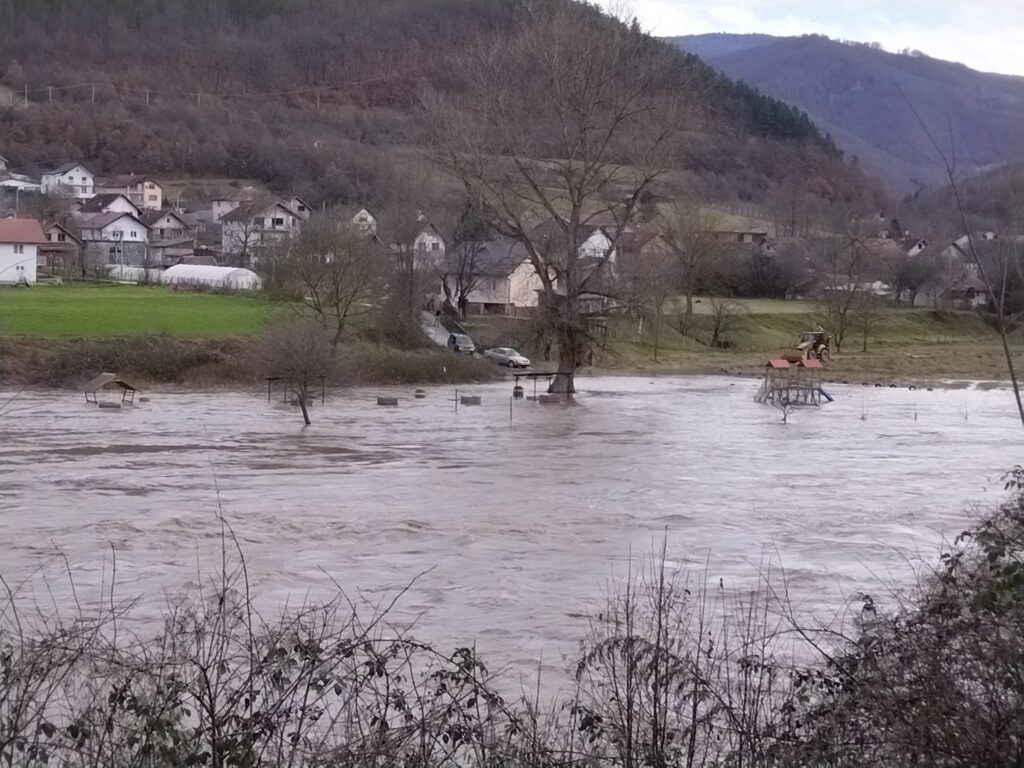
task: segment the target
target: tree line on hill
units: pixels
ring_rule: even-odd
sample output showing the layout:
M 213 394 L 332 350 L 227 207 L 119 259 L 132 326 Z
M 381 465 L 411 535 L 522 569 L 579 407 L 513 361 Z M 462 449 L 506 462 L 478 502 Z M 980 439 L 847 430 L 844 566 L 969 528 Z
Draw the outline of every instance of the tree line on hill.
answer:
M 52 3 L 0 0 L 0 28 L 19 31 L 3 40 L 0 81 L 18 90 L 28 87 L 29 106 L 0 114 L 0 147 L 16 167 L 76 158 L 94 162 L 103 173 L 131 159 L 137 173 L 247 177 L 321 201 L 381 204 L 410 156 L 403 148 L 429 147 L 421 109 L 423 87 L 454 92 L 461 86 L 453 73 L 453 59 L 474 45 L 508 36 L 537 16 L 570 6 L 609 36 L 620 24 L 594 8 L 561 0 L 527 3 L 520 0 L 439 0 L 379 3 L 264 0 L 260 2 L 141 2 L 129 7 L 117 1 Z M 828 184 L 811 183 L 816 193 L 831 200 L 869 199 L 873 192 L 861 174 L 840 162 L 836 148 L 801 112 L 721 76 L 695 57 L 677 51 L 680 89 L 699 85 L 706 97 L 709 117 L 674 158 L 673 165 L 699 191 L 721 198 L 757 199 L 795 167 L 808 179 L 828 179 Z M 649 47 L 667 46 L 646 37 Z

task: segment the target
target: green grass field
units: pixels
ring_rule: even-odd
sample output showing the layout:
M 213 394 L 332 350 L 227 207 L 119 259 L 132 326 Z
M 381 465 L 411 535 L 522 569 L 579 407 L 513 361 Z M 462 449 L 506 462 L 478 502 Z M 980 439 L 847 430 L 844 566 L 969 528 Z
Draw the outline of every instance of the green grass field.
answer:
M 260 332 L 273 317 L 276 308 L 264 300 L 246 296 L 176 292 L 167 288 L 123 285 L 38 285 L 31 288 L 0 288 L 0 335 L 37 338 L 108 337 L 161 333 L 183 338 L 243 336 Z

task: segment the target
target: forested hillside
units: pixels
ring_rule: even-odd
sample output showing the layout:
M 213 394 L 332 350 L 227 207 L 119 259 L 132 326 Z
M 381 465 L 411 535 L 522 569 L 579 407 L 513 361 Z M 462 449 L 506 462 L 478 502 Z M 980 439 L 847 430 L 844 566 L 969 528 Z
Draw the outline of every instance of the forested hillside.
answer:
M 745 81 L 808 112 L 817 123 L 830 131 L 849 155 L 857 155 L 861 163 L 882 176 L 895 188 L 905 192 L 924 184 L 943 186 L 944 172 L 914 110 L 951 155 L 956 155 L 958 172 L 965 177 L 1021 157 L 1017 132 L 1024 106 L 1024 78 L 978 72 L 963 65 L 910 52 L 894 54 L 870 45 L 844 43 L 816 35 L 784 38 L 761 35 L 709 34 L 672 39 L 680 48 L 700 56 L 727 75 Z
M 469 46 L 514 31 L 528 16 L 570 0 L 387 0 L 371 3 L 349 0 L 0 0 L 0 81 L 29 103 L 0 114 L 0 151 L 17 169 L 75 158 L 93 163 L 98 171 L 248 178 L 330 202 L 379 202 L 408 181 L 399 168 L 426 145 L 419 112 L 421 90 L 428 85 L 441 90 L 453 88 L 452 61 Z M 678 53 L 692 81 L 701 81 L 704 118 L 676 155 L 681 180 L 706 198 L 760 202 L 782 181 L 804 180 L 813 194 L 830 201 L 871 199 L 871 187 L 801 111 L 726 79 L 696 57 Z M 618 23 L 583 5 L 578 8 L 596 24 Z

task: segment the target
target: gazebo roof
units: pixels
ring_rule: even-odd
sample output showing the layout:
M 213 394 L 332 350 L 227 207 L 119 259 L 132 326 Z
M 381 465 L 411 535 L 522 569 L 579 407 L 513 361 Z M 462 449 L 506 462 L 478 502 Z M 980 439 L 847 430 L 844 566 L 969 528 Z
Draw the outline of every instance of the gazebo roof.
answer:
M 93 393 L 98 391 L 109 385 L 120 386 L 123 390 L 132 391 L 136 391 L 136 388 L 125 381 L 114 373 L 104 372 L 95 377 L 82 386 L 82 391 L 88 393 Z

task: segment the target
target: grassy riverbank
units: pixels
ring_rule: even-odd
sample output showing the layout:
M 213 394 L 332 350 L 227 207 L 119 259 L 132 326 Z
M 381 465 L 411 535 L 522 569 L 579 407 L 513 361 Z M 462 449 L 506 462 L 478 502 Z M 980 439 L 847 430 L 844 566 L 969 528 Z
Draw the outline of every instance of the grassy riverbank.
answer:
M 681 335 L 675 328 L 676 317 L 664 316 L 658 336 L 655 359 L 655 334 L 651 323 L 625 319 L 611 322 L 604 351 L 595 357 L 595 365 L 600 370 L 651 373 L 730 373 L 753 374 L 759 372 L 767 358 L 779 355 L 794 344 L 802 331 L 813 329 L 817 323 L 826 324 L 820 307 L 811 302 L 756 300 L 740 303 L 743 308 L 725 336 L 730 345 L 725 350 L 708 347 L 712 320 L 706 300 L 696 304 L 689 337 Z M 870 329 L 865 353 L 861 334 L 853 333 L 827 366 L 826 377 L 838 381 L 909 382 L 948 378 L 1005 379 L 1005 362 L 997 334 L 975 313 L 937 313 L 923 309 L 885 309 Z M 533 342 L 530 322 L 500 318 L 475 318 L 466 325 L 478 343 L 519 346 L 537 359 L 541 357 Z
M 284 313 L 281 306 L 257 297 L 175 291 L 155 286 L 77 284 L 0 290 L 0 338 L 3 342 L 0 378 L 13 384 L 63 385 L 99 368 L 113 369 L 147 382 L 204 386 L 244 384 L 260 378 L 252 353 L 254 339 Z M 624 319 L 611 321 L 606 346 L 595 358 L 595 369 L 608 372 L 673 373 L 757 373 L 766 359 L 790 348 L 802 332 L 824 322 L 822 309 L 812 302 L 757 300 L 739 302 L 740 310 L 724 336 L 729 345 L 725 350 L 708 347 L 712 322 L 710 299 L 698 301 L 688 337 L 677 332 L 675 316 L 663 317 L 656 344 L 653 323 Z M 1005 363 L 996 333 L 975 313 L 938 313 L 917 309 L 885 309 L 869 329 L 866 353 L 860 333 L 852 333 L 825 373 L 830 380 L 909 383 L 941 379 L 1004 379 Z M 347 378 L 353 383 L 423 383 L 473 381 L 499 375 L 488 363 L 458 358 L 436 348 L 406 351 L 361 341 L 351 345 Z M 535 341 L 532 321 L 482 316 L 465 323 L 479 346 L 516 346 L 543 366 L 543 356 Z

